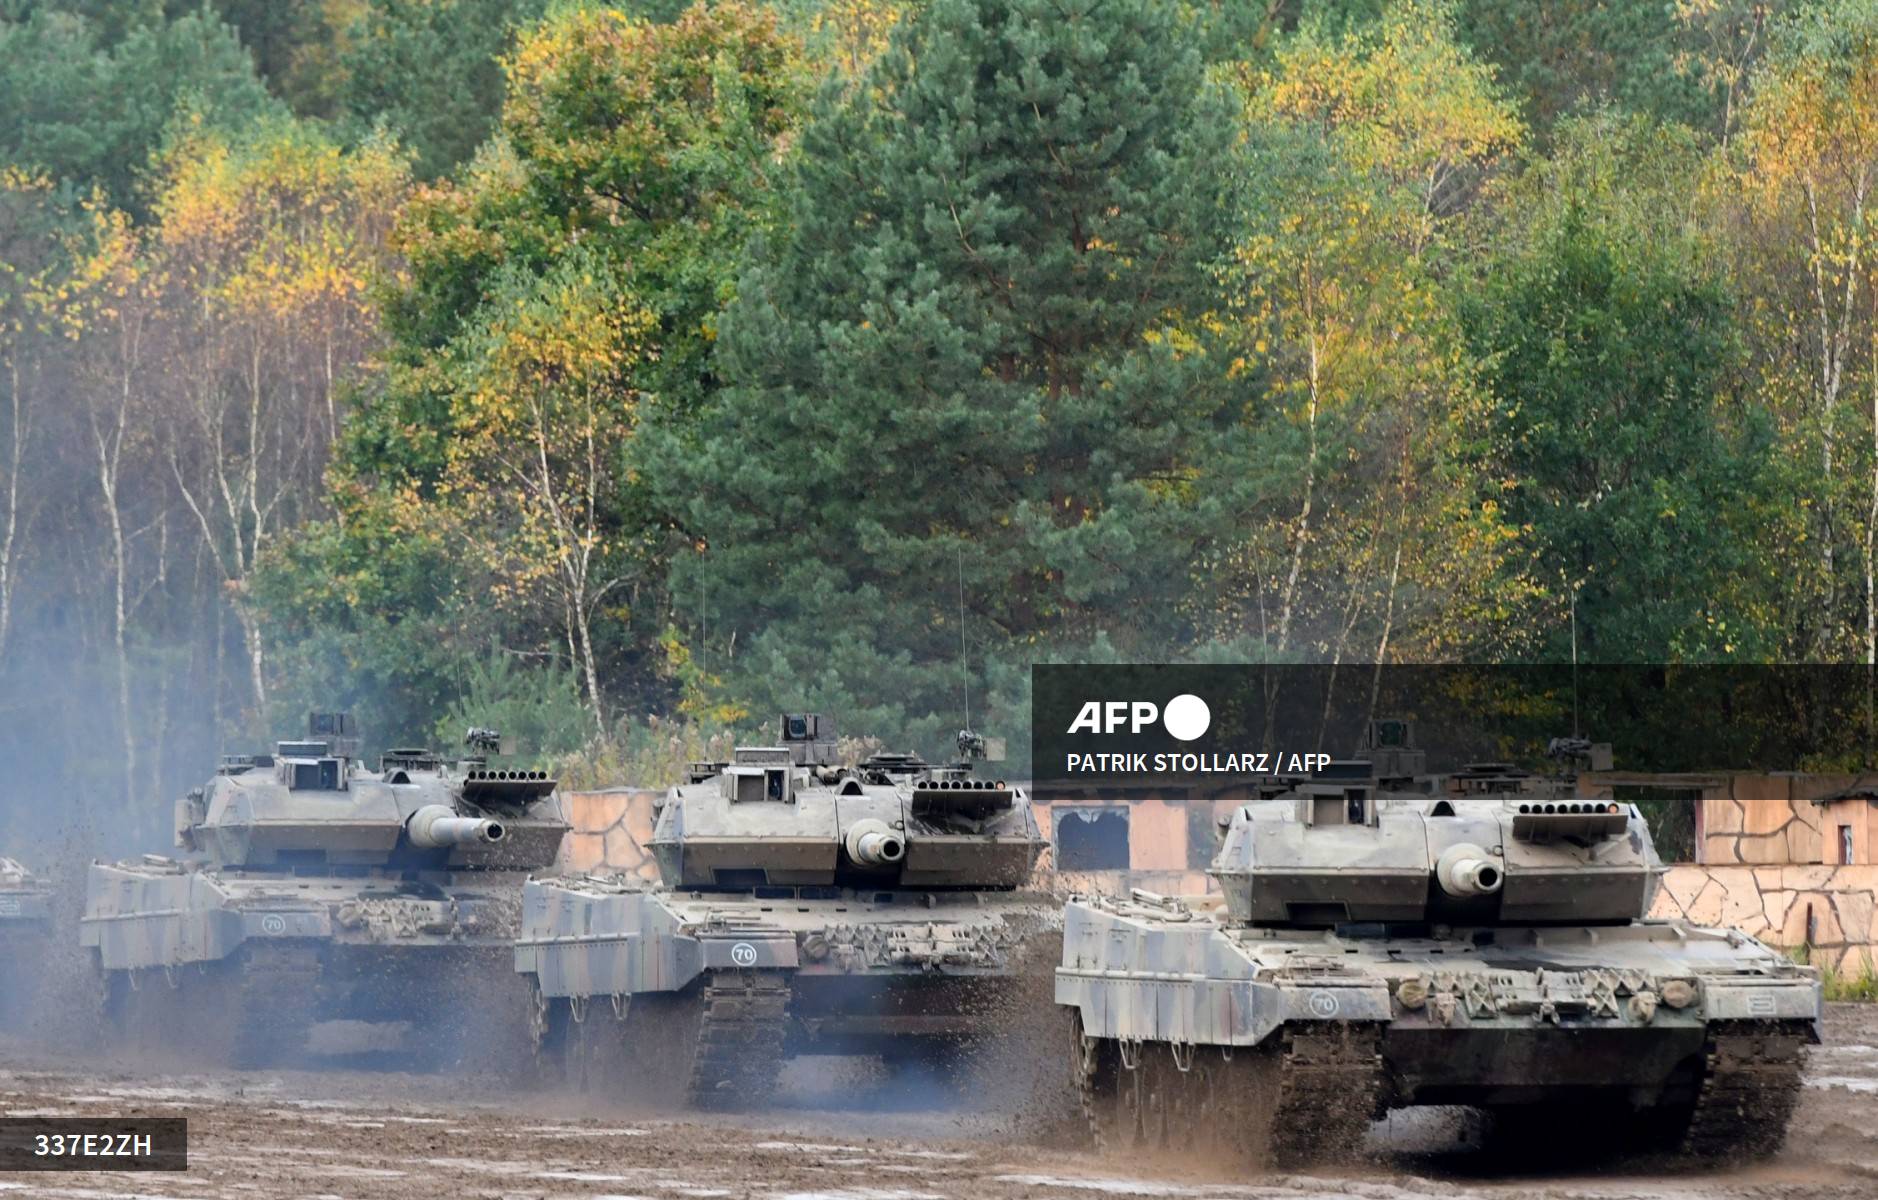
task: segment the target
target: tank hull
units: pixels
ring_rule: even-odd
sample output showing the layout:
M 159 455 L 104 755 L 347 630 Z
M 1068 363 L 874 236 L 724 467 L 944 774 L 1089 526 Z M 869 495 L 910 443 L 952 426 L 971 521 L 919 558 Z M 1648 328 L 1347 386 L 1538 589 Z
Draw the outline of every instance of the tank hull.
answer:
M 1045 975 L 1060 924 L 1060 906 L 1045 895 L 1022 892 L 845 891 L 833 896 L 760 898 L 750 894 L 664 890 L 625 880 L 536 880 L 527 885 L 514 969 L 530 981 L 538 997 L 538 1035 L 552 1049 L 563 1025 L 588 1023 L 590 1008 L 618 1025 L 609 1036 L 621 1042 L 620 1075 L 667 1079 L 671 1069 L 691 1078 L 687 1099 L 700 1106 L 759 1103 L 770 1088 L 783 1058 L 805 1055 L 880 1055 L 892 1061 L 926 1058 L 991 1037 L 1011 1018 L 1025 989 Z M 710 1063 L 708 1047 L 727 1038 L 742 1040 L 742 1061 L 731 1076 Z M 698 1047 L 687 1063 L 653 1065 L 653 1048 L 675 1040 Z
M 1161 1091 L 1178 1093 L 1195 1059 L 1272 1056 L 1274 1078 L 1306 1080 L 1312 1056 L 1347 1059 L 1323 1081 L 1368 1117 L 1394 1107 L 1466 1104 L 1508 1116 L 1565 1109 L 1617 1116 L 1634 1125 L 1661 1118 L 1670 1138 L 1711 1137 L 1691 1116 L 1713 1099 L 1742 1055 L 1756 1088 L 1758 1138 L 1776 1137 L 1797 1094 L 1801 1046 L 1818 1042 L 1823 1007 L 1817 976 L 1742 933 L 1665 921 L 1602 926 L 1508 926 L 1443 931 L 1439 937 L 1344 937 L 1328 931 L 1272 930 L 1233 925 L 1201 901 L 1073 901 L 1066 911 L 1063 961 L 1055 977 L 1056 1001 L 1074 1012 L 1080 1032 L 1086 1103 L 1100 1107 L 1167 1055 L 1175 1069 Z M 1276 1158 L 1313 1158 L 1324 1147 L 1283 1124 L 1305 1120 L 1310 1105 L 1275 1117 L 1276 1127 L 1251 1149 Z M 1753 1142 L 1738 1130 L 1710 1140 Z M 1091 1109 L 1095 1126 L 1120 1119 Z
M 17 1025 L 33 1009 L 44 972 L 34 965 L 43 961 L 50 946 L 51 931 L 50 896 L 46 892 L 0 891 L 0 961 L 11 965 L 0 973 L 0 1030 Z
M 187 868 L 177 864 L 97 865 L 90 869 L 80 942 L 93 952 L 109 1022 L 133 1044 L 181 1046 L 227 1066 L 264 1066 L 386 1052 L 431 1066 L 448 1065 L 466 1052 L 484 1011 L 500 1027 L 525 1008 L 526 988 L 511 985 L 507 968 L 519 913 L 520 874 L 483 873 L 417 885 L 386 878 L 269 875 Z M 191 1027 L 208 1032 L 198 1040 L 185 1035 Z

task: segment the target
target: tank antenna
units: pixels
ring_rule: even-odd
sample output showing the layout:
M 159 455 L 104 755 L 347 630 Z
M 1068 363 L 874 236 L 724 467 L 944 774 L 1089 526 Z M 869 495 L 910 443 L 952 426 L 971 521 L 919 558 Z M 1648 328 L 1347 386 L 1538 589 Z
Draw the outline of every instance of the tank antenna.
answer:
M 1570 613 L 1573 715 L 1572 735 L 1574 740 L 1580 739 L 1578 669 L 1578 645 L 1576 623 L 1576 599 L 1577 589 L 1573 586 L 1570 596 Z
M 966 612 L 963 567 L 963 545 L 958 548 L 958 575 L 959 625 L 961 648 L 961 677 L 964 713 L 964 727 L 968 732 L 971 728 L 969 692 L 969 672 L 965 622 Z

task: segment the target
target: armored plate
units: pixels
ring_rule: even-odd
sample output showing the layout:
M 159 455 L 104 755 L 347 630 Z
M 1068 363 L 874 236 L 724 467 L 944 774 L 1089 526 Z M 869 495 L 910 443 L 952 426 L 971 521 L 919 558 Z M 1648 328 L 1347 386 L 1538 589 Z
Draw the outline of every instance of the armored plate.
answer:
M 1468 1035 L 1498 1042 L 1510 1036 L 1568 1033 L 1627 1034 L 1634 1045 L 1681 1031 L 1697 1037 L 1713 1021 L 1769 1020 L 1802 1022 L 1817 1036 L 1822 1013 L 1817 975 L 1743 933 L 1646 920 L 1617 927 L 1502 927 L 1448 930 L 1440 937 L 1353 937 L 1329 931 L 1235 927 L 1201 905 L 1079 899 L 1066 908 L 1063 963 L 1056 975 L 1056 1000 L 1077 1010 L 1088 1036 L 1187 1045 L 1254 1046 L 1297 1024 L 1371 1022 L 1384 1026 L 1387 1042 L 1422 1035 L 1447 1043 Z M 1401 1100 L 1415 1104 L 1421 1083 L 1411 1081 Z M 1469 1080 L 1433 1081 L 1426 1085 L 1461 1089 Z M 1508 1066 L 1530 1067 L 1508 1055 Z
M 763 899 L 698 891 L 667 891 L 630 880 L 588 879 L 531 881 L 524 891 L 524 932 L 516 944 L 516 970 L 536 977 L 543 992 L 551 997 L 600 997 L 680 990 L 706 970 L 718 969 L 776 969 L 813 976 L 984 976 L 1012 971 L 1017 953 L 1038 931 L 1057 927 L 1061 909 L 1051 897 L 1026 892 L 962 893 L 857 890 L 834 898 Z

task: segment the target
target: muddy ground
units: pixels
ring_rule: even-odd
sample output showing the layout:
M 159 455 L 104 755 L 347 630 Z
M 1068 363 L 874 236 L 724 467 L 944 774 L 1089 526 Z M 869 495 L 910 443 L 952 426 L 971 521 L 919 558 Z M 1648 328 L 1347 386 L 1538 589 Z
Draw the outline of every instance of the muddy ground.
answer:
M 1470 1149 L 1465 1116 L 1439 1112 L 1397 1117 L 1372 1129 L 1362 1158 L 1334 1170 L 1253 1178 L 1205 1163 L 1105 1159 L 1036 1141 L 956 1094 L 942 1112 L 895 1104 L 900 1094 L 855 1063 L 791 1068 L 787 1107 L 733 1117 L 682 1117 L 564 1094 L 507 1090 L 498 1081 L 470 1076 L 413 1076 L 361 1070 L 195 1074 L 177 1066 L 133 1068 L 50 1054 L 30 1041 L 0 1039 L 0 1113 L 53 1116 L 182 1115 L 190 1121 L 190 1170 L 184 1174 L 0 1174 L 0 1200 L 270 1200 L 444 1200 L 457 1197 L 602 1200 L 758 1197 L 767 1200 L 1072 1200 L 1126 1196 L 1300 1200 L 1344 1195 L 1372 1200 L 1472 1197 L 1614 1200 L 1633 1197 L 1851 1198 L 1878 1195 L 1878 1006 L 1838 1006 L 1828 1014 L 1828 1045 L 1814 1052 L 1806 1095 L 1788 1152 L 1774 1163 L 1723 1173 L 1658 1162 L 1531 1171 Z M 1560 1139 L 1596 1140 L 1596 1128 L 1560 1129 Z

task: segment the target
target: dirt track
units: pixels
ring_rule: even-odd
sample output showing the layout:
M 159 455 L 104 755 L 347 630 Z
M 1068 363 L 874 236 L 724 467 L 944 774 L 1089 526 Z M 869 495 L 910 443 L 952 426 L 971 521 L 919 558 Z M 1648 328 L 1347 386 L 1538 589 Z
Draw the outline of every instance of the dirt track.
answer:
M 602 1109 L 578 1097 L 502 1092 L 490 1081 L 353 1072 L 188 1075 L 68 1065 L 18 1041 L 0 1041 L 0 1111 L 15 1115 L 182 1115 L 190 1119 L 191 1169 L 187 1174 L 0 1174 L 0 1200 L 152 1200 L 272 1198 L 427 1200 L 449 1197 L 658 1198 L 762 1197 L 773 1200 L 987 1200 L 1137 1196 L 1299 1199 L 1335 1196 L 1385 1200 L 1464 1196 L 1603 1200 L 1648 1196 L 1785 1198 L 1866 1197 L 1878 1192 L 1878 1007 L 1835 1006 L 1829 1017 L 1829 1044 L 1814 1055 L 1797 1134 L 1781 1161 L 1727 1174 L 1634 1165 L 1595 1173 L 1525 1173 L 1484 1162 L 1453 1143 L 1454 1119 L 1400 1117 L 1372 1130 L 1365 1160 L 1339 1171 L 1248 1179 L 1197 1164 L 1106 1161 L 1065 1149 L 1038 1148 L 1009 1133 L 1009 1122 L 959 1107 L 943 1112 L 882 1112 L 884 1098 L 837 1076 L 804 1074 L 795 1080 L 796 1107 L 750 1116 L 677 1120 L 654 1112 Z M 1595 1129 L 1560 1130 L 1562 1138 L 1595 1138 Z

